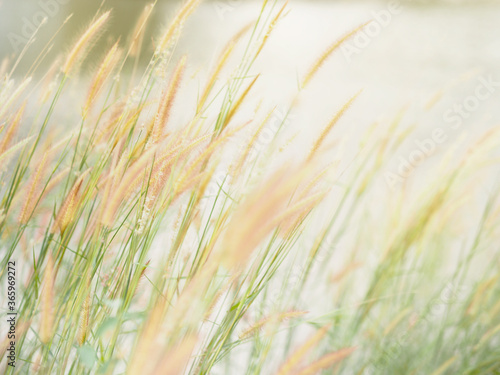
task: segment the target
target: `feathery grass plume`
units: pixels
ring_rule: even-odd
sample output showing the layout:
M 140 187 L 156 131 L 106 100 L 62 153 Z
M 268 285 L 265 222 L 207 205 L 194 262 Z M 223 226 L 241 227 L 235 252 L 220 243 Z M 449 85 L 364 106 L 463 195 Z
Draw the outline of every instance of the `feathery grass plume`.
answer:
M 213 154 L 217 151 L 222 149 L 224 144 L 234 135 L 248 125 L 252 121 L 249 121 L 242 125 L 231 130 L 224 134 L 219 135 L 219 136 L 211 141 L 206 147 L 184 170 L 181 176 L 177 179 L 176 184 L 178 190 L 184 190 L 187 185 L 191 179 L 195 177 L 198 173 L 209 160 Z
M 28 191 L 25 197 L 24 203 L 21 209 L 18 221 L 21 224 L 25 225 L 29 222 L 30 217 L 34 210 L 37 203 L 38 198 L 36 196 L 38 192 L 39 188 L 39 183 L 41 179 L 42 175 L 45 170 L 47 159 L 47 152 L 45 152 L 39 164 L 36 169 L 35 173 L 30 182 Z
M 335 115 L 325 128 L 323 130 L 318 138 L 316 139 L 307 159 L 309 162 L 313 159 L 318 150 L 321 146 L 328 135 L 334 127 L 335 125 L 349 108 L 359 95 L 362 92 L 360 91 L 350 98 Z
M 184 287 L 177 300 L 175 307 L 168 316 L 170 317 L 166 322 L 165 334 L 173 343 L 177 338 L 182 337 L 184 332 L 196 329 L 203 320 L 210 305 L 208 296 L 216 295 L 217 294 L 210 290 L 210 286 L 213 282 L 219 265 L 214 262 L 207 262 L 199 270 L 188 282 Z
M 78 331 L 77 336 L 77 342 L 79 346 L 82 346 L 85 342 L 87 336 L 89 324 L 89 320 L 91 303 L 92 299 L 90 291 L 88 291 L 86 296 L 83 302 L 80 315 Z M 89 288 L 90 286 L 90 279 L 88 283 Z
M 160 155 L 155 161 L 156 162 L 160 163 L 166 160 L 170 160 L 173 162 L 180 159 L 178 158 L 184 157 L 194 150 L 201 146 L 204 143 L 209 141 L 214 135 L 214 133 L 210 133 L 194 138 L 189 138 L 184 132 L 180 132 L 180 137 L 172 137 L 170 143 L 167 144 L 168 151 Z M 180 144 L 178 143 L 180 138 Z M 176 145 L 174 147 L 174 141 Z
M 219 58 L 216 66 L 214 70 L 210 76 L 208 80 L 204 90 L 198 101 L 197 108 L 197 113 L 201 112 L 215 83 L 219 77 L 222 70 L 226 64 L 228 59 L 233 51 L 238 42 L 245 33 L 249 30 L 252 25 L 251 22 L 240 29 L 231 39 L 226 45 L 221 54 Z
M 290 319 L 298 318 L 303 316 L 307 314 L 307 311 L 291 311 L 287 312 L 283 312 L 275 314 L 262 318 L 240 334 L 239 337 L 241 339 L 245 339 L 253 335 L 262 330 L 265 326 L 269 325 L 278 324 Z
M 126 151 L 125 146 L 126 140 L 122 138 L 114 145 L 112 152 L 112 157 L 111 162 L 108 173 L 102 176 L 101 180 L 98 184 L 99 189 L 103 183 L 110 181 L 112 186 L 115 186 L 121 173 L 122 174 L 125 172 L 126 168 L 132 165 L 137 161 L 138 161 L 143 154 L 142 150 L 138 150 Z
M 48 164 L 47 160 L 52 160 L 52 159 L 62 143 L 64 143 L 64 139 L 58 143 L 54 146 L 49 147 L 52 138 L 51 134 L 46 141 L 46 146 L 44 146 L 45 151 L 43 151 L 41 160 L 38 156 L 31 160 L 36 161 L 44 160 L 46 165 Z M 20 203 L 21 200 L 25 199 L 27 191 L 31 188 L 26 184 L 21 187 L 16 193 L 12 201 L 11 206 L 21 206 L 28 202 Z M 43 195 L 36 198 L 41 200 L 46 194 L 44 189 Z M 33 182 L 33 176 L 29 181 L 30 183 Z M 37 167 L 34 165 L 35 173 Z M 67 139 L 72 138 L 70 137 L 66 137 Z M 33 211 L 29 211 L 28 214 L 29 214 Z M 29 202 L 31 203 L 37 203 L 36 202 Z M 39 172 L 43 174 L 41 170 Z M 50 178 L 48 182 L 50 184 Z M 37 186 L 39 186 L 38 183 L 37 181 Z
M 149 175 L 149 173 L 145 173 L 148 165 L 154 161 L 152 173 L 153 178 L 161 178 L 161 181 L 167 181 L 167 175 L 155 176 L 155 173 L 159 173 L 162 168 L 166 172 L 173 163 L 186 157 L 188 153 L 198 146 L 203 142 L 207 141 L 213 134 L 209 134 L 187 142 L 184 141 L 180 144 L 161 154 L 157 155 L 159 149 L 158 145 L 151 148 L 147 151 L 128 169 L 120 183 L 110 198 L 103 215 L 102 222 L 103 225 L 110 227 L 114 221 L 114 218 L 123 200 L 129 197 L 132 192 L 140 186 Z
M 45 198 L 55 187 L 59 185 L 59 184 L 63 179 L 69 173 L 71 169 L 71 167 L 66 167 L 66 168 L 57 173 L 57 174 L 50 179 L 43 192 L 41 199 Z
M 58 229 L 62 234 L 69 224 L 74 220 L 80 204 L 80 195 L 79 195 L 81 187 L 85 178 L 90 172 L 92 168 L 89 168 L 80 175 L 69 192 L 60 208 L 52 227 L 51 233 L 55 233 Z
M 290 206 L 281 214 L 274 219 L 275 226 L 279 226 L 279 234 L 281 238 L 287 238 L 300 224 L 306 217 L 319 203 L 323 201 L 329 190 L 325 190 L 308 196 Z
M 41 371 L 42 367 L 41 368 L 42 357 L 40 353 L 38 352 L 36 355 L 35 359 L 32 362 L 32 364 L 31 369 L 32 373 L 38 373 Z
M 54 42 L 56 37 L 70 19 L 72 18 L 73 14 L 71 14 L 65 18 L 65 19 L 59 26 L 45 46 L 38 55 L 29 69 L 27 74 L 34 74 L 38 69 L 42 63 L 42 62 L 47 56 L 54 46 Z M 42 25 L 46 23 L 49 17 L 45 17 L 42 22 L 39 26 L 36 31 L 32 36 L 32 41 L 34 42 L 36 38 L 35 37 Z
M 269 24 L 268 29 L 262 40 L 260 45 L 255 55 L 256 58 L 259 55 L 266 44 L 271 34 L 279 20 L 283 12 L 288 5 L 288 0 L 287 0 L 282 7 L 278 12 L 273 19 Z
M 174 375 L 183 374 L 185 369 L 189 362 L 198 340 L 196 336 L 192 335 L 185 338 L 177 345 L 169 350 L 161 356 L 156 366 L 151 375 Z M 141 375 L 144 373 L 142 372 L 137 375 Z
M 330 190 L 331 189 L 323 189 L 320 191 L 314 192 L 319 184 L 332 167 L 330 164 L 318 173 L 304 186 L 299 188 L 292 198 L 286 211 L 276 219 L 280 226 L 279 230 L 279 234 L 282 238 L 286 238 L 303 221 L 310 211 L 324 199 Z M 312 165 L 304 168 L 311 168 L 311 171 L 314 170 Z
M 149 212 L 151 210 L 154 203 L 159 197 L 164 189 L 170 177 L 174 164 L 177 164 L 183 161 L 188 157 L 189 153 L 193 149 L 192 145 L 196 146 L 199 145 L 199 141 L 195 140 L 192 144 L 180 149 L 178 152 L 173 153 L 162 161 L 160 156 L 160 163 L 152 169 L 152 178 L 146 199 L 145 210 Z M 183 192 L 187 187 L 192 185 L 194 181 L 199 180 L 203 177 L 204 173 L 198 173 L 197 175 L 193 175 L 193 169 L 210 156 L 211 152 L 215 151 L 215 147 L 211 147 L 217 144 L 217 142 L 212 142 L 206 149 L 206 151 L 201 153 L 190 166 L 186 168 L 187 172 L 182 176 L 176 179 L 174 183 L 173 191 L 169 193 L 169 197 L 173 198 Z M 203 136 L 201 140 L 203 143 Z
M 134 290 L 132 294 L 133 298 L 137 293 L 142 284 L 144 278 L 147 278 L 146 273 L 151 262 L 151 260 L 150 258 L 144 265 L 140 265 L 142 266 L 142 269 L 137 281 L 137 284 L 135 285 Z
M 53 157 L 58 156 L 60 151 L 66 147 L 70 147 L 72 145 L 76 142 L 74 139 L 77 132 L 76 130 L 65 136 L 62 134 L 54 134 L 56 133 L 49 134 L 49 137 L 47 139 L 47 145 L 54 140 L 58 140 L 47 150 L 48 156 Z
M 103 123 L 102 128 L 103 129 L 99 129 L 99 133 L 95 140 L 95 144 L 99 144 L 108 141 L 109 136 L 125 116 L 127 111 L 127 105 L 126 100 L 121 100 L 111 105 L 110 114 Z
M 225 65 L 235 46 L 235 42 L 231 41 L 224 50 L 222 54 L 219 59 L 217 64 L 206 85 L 204 90 L 198 102 L 197 107 L 197 113 L 201 112 L 212 89 L 216 81 L 219 77 L 221 71 Z
M 83 108 L 83 112 L 84 116 L 86 115 L 97 98 L 106 80 L 110 75 L 113 71 L 120 57 L 120 52 L 118 49 L 118 42 L 116 42 L 107 53 L 93 79 L 88 92 L 87 97 L 85 104 Z
M 339 39 L 335 42 L 317 59 L 308 72 L 305 77 L 302 83 L 301 88 L 305 88 L 309 83 L 325 62 L 330 56 L 333 53 L 345 42 L 360 31 L 362 29 L 372 21 L 368 21 L 357 27 L 346 34 Z
M 135 57 L 139 55 L 141 51 L 145 33 L 148 21 L 156 4 L 155 2 L 150 4 L 146 5 L 137 22 L 134 30 L 131 35 L 132 36 L 129 49 L 129 54 L 131 57 Z
M 26 105 L 26 101 L 23 104 L 17 112 L 12 121 L 8 127 L 4 135 L 0 144 L 0 155 L 4 152 L 6 151 L 10 144 L 15 133 L 19 127 L 23 115 L 25 110 Z
M 180 192 L 185 191 L 192 183 L 194 179 L 200 179 L 205 174 L 205 170 L 200 171 L 200 167 L 204 164 L 208 163 L 208 160 L 213 152 L 215 151 L 215 148 L 206 147 L 208 148 L 203 152 L 191 162 L 184 167 L 182 173 L 176 180 L 174 183 L 174 192 Z M 214 174 L 212 170 L 210 174 Z
M 147 151 L 136 161 L 129 167 L 116 188 L 113 182 L 116 174 L 121 172 L 123 168 L 114 168 L 108 177 L 112 177 L 114 179 L 109 180 L 109 188 L 104 191 L 110 192 L 109 196 L 105 196 L 106 199 L 101 220 L 104 226 L 111 227 L 114 222 L 115 216 L 118 209 L 123 200 L 125 200 L 132 191 L 135 190 L 140 179 L 144 177 L 144 172 L 149 164 L 153 161 L 155 154 L 158 150 L 158 146 L 154 146 Z M 112 195 L 111 192 L 111 188 L 113 188 Z M 126 162 L 124 158 L 122 162 Z
M 297 372 L 296 375 L 312 375 L 320 373 L 321 371 L 329 368 L 340 361 L 344 359 L 353 353 L 357 349 L 355 346 L 350 348 L 345 348 L 325 355 L 313 363 Z
M 93 22 L 76 43 L 73 48 L 70 52 L 63 66 L 62 71 L 67 77 L 71 72 L 77 68 L 81 60 L 89 46 L 91 45 L 94 39 L 104 27 L 108 20 L 111 12 L 109 11 L 103 14 L 94 22 Z
M 326 334 L 330 328 L 330 325 L 328 325 L 323 327 L 319 330 L 311 337 L 291 355 L 288 358 L 279 369 L 276 375 L 285 375 L 294 374 L 294 371 L 296 368 L 302 361 L 309 351 L 316 347 Z
M 205 316 L 204 315 L 205 320 L 208 320 L 213 313 L 215 308 L 220 301 L 222 297 L 223 296 L 231 289 L 241 274 L 238 272 L 234 272 L 229 278 L 213 297 L 211 302 L 206 311 Z
M 168 121 L 174 100 L 179 88 L 180 84 L 186 65 L 187 57 L 183 56 L 177 65 L 175 69 L 169 84 L 162 94 L 152 130 L 153 143 L 157 143 L 163 134 L 166 125 Z
M 155 203 L 160 196 L 170 178 L 173 166 L 174 160 L 168 159 L 154 166 L 152 171 L 146 198 L 145 199 L 145 203 L 143 209 L 143 215 L 141 219 L 141 224 L 143 224 L 147 221 Z M 142 230 L 139 231 L 142 233 Z
M 149 103 L 143 103 L 130 110 L 125 110 L 124 115 L 120 119 L 120 123 L 118 129 L 114 138 L 113 147 L 117 145 L 121 139 L 128 137 L 132 126 L 135 125 L 141 114 L 143 110 Z
M 200 0 L 188 0 L 176 15 L 163 35 L 159 42 L 155 52 L 155 56 L 159 56 L 165 53 L 167 53 L 171 46 L 175 44 L 186 19 L 193 12 L 200 2 Z
M 100 215 L 96 214 L 97 215 L 92 215 L 86 223 L 85 225 L 85 229 L 81 237 L 85 242 L 91 242 L 93 238 L 93 236 L 97 234 L 96 232 L 101 229 Z M 97 210 L 97 212 L 102 212 L 101 210 Z
M 194 175 L 190 178 L 186 180 L 183 180 L 179 183 L 175 182 L 174 189 L 172 198 L 172 202 L 178 198 L 181 195 L 186 192 L 190 189 L 195 189 L 197 196 L 197 201 L 199 201 L 203 196 L 209 184 L 212 179 L 215 172 L 217 165 L 216 161 L 211 167 L 207 168 Z
M 7 165 L 11 157 L 13 157 L 15 153 L 16 152 L 26 145 L 30 140 L 34 138 L 34 136 L 30 136 L 20 141 L 12 146 L 8 149 L 0 153 L 0 163 L 3 165 Z
M 102 201 L 103 203 L 100 208 L 98 218 L 98 223 L 101 224 L 103 223 L 103 218 L 106 211 L 107 204 L 103 202 L 109 202 L 111 195 L 112 190 L 117 187 L 119 175 L 122 174 L 125 168 L 125 164 L 128 159 L 125 155 L 125 153 L 121 155 L 120 151 L 116 147 L 113 151 L 112 159 L 108 173 L 101 178 L 97 185 L 98 190 L 102 191 Z
M 259 243 L 277 226 L 276 217 L 286 210 L 286 205 L 300 181 L 307 175 L 309 171 L 299 167 L 296 171 L 288 167 L 277 171 L 261 186 L 249 194 L 243 202 L 239 203 L 228 225 L 219 253 L 211 259 L 218 264 L 222 264 L 229 269 L 237 268 L 245 263 Z
M 54 264 L 51 252 L 49 252 L 47 256 L 47 262 L 44 273 L 43 281 L 43 285 L 41 297 L 41 312 L 40 339 L 45 345 L 52 339 L 54 331 L 54 285 L 55 279 Z
M 23 337 L 31 325 L 31 321 L 26 321 L 20 320 L 16 322 L 16 334 L 17 338 Z M 0 343 L 0 353 L 7 353 L 7 349 L 11 346 L 11 341 L 13 340 L 6 335 L 6 338 L 2 341 Z
M 0 120 L 3 120 L 5 115 L 18 98 L 24 91 L 31 82 L 33 78 L 29 77 L 23 80 L 23 81 L 12 94 L 8 94 L 8 98 L 4 103 L 3 101 L 2 106 L 0 109 Z M 25 109 L 22 106 L 23 110 Z
M 254 78 L 241 95 L 235 103 L 233 104 L 226 117 L 220 131 L 223 131 L 225 128 L 229 123 L 243 102 L 257 80 L 259 78 L 260 74 Z
M 166 304 L 165 297 L 161 296 L 156 302 L 148 315 L 147 319 L 142 326 L 131 358 L 127 368 L 126 375 L 135 375 L 152 373 L 154 369 L 155 363 L 152 362 L 158 358 L 152 358 L 152 354 L 158 353 L 154 349 L 158 347 L 158 337 L 161 333 L 159 329 L 162 325 L 166 309 Z
M 301 200 L 305 198 L 311 194 L 323 180 L 327 174 L 332 168 L 337 164 L 333 163 L 328 165 L 321 170 L 312 177 L 310 181 L 298 190 L 296 196 L 296 200 Z M 312 165 L 309 167 L 312 168 Z
M 170 56 L 152 51 L 150 64 L 140 62 L 147 20 L 155 15 L 146 7 L 126 49 L 106 50 L 93 76 L 81 76 L 87 90 L 76 107 L 87 112 L 79 132 L 66 127 L 61 134 L 54 128 L 60 119 L 78 117 L 79 113 L 56 103 L 67 77 L 61 71 L 66 58 L 31 90 L 31 84 L 12 101 L 8 101 L 17 88 L 10 76 L 0 83 L 0 104 L 10 103 L 1 120 L 0 142 L 9 139 L 0 150 L 0 166 L 6 168 L 0 187 L 0 238 L 3 261 L 29 261 L 16 269 L 22 291 L 18 315 L 36 320 L 35 340 L 24 332 L 16 332 L 19 373 L 120 372 L 131 374 L 210 374 L 219 369 L 229 375 L 242 369 L 253 374 L 279 371 L 283 374 L 366 372 L 385 337 L 403 328 L 409 338 L 408 352 L 437 351 L 423 361 L 417 356 L 385 356 L 388 369 L 407 368 L 409 373 L 425 368 L 437 375 L 461 371 L 462 361 L 448 362 L 448 358 L 461 354 L 473 372 L 492 372 L 498 365 L 492 349 L 499 332 L 498 273 L 490 259 L 496 259 L 500 209 L 493 184 L 497 178 L 488 168 L 497 169 L 496 132 L 487 132 L 469 151 L 463 143 L 426 175 L 436 172 L 436 181 L 423 188 L 409 184 L 393 195 L 385 190 L 380 176 L 407 139 L 409 127 L 397 126 L 399 118 L 355 136 L 363 150 L 342 179 L 330 181 L 331 168 L 316 165 L 336 138 L 336 125 L 320 129 L 310 145 L 291 167 L 275 146 L 254 159 L 255 145 L 273 116 L 259 106 L 254 112 L 259 120 L 245 134 L 245 142 L 239 154 L 232 143 L 239 140 L 238 116 L 256 94 L 257 84 L 246 89 L 253 77 L 253 61 L 270 47 L 270 36 L 287 13 L 281 1 L 266 1 L 233 74 L 226 83 L 225 71 L 241 49 L 235 37 L 220 52 L 198 94 L 191 95 L 193 113 L 179 131 L 172 128 L 173 110 L 183 94 L 190 95 L 183 79 L 171 105 L 168 99 L 178 60 L 170 67 Z M 462 301 L 448 305 L 448 313 L 422 327 L 437 295 L 434 282 L 444 273 L 451 275 L 453 284 L 473 284 Z M 29 139 L 15 146 L 29 110 L 35 125 L 43 120 L 43 132 L 34 144 Z M 280 312 L 277 306 L 304 306 L 313 303 L 318 317 L 311 322 L 296 311 Z M 17 130 L 8 136 L 10 125 L 24 99 L 29 101 Z M 319 304 L 303 292 L 316 287 L 327 290 L 327 295 Z M 216 171 L 223 169 L 225 185 L 208 197 L 209 182 L 220 182 Z M 351 348 L 326 354 L 357 342 L 367 353 L 355 353 L 341 361 Z M 364 261 L 366 247 L 380 249 L 362 270 L 353 271 Z M 143 234 L 137 228 L 145 207 L 150 213 Z M 120 67 L 128 67 L 119 84 L 109 82 Z M 54 101 L 40 102 L 34 93 L 51 91 Z M 165 46 L 174 42 L 182 22 L 178 20 Z M 118 62 L 110 61 L 114 50 L 129 53 Z M 163 110 L 171 118 L 152 131 Z M 318 227 L 309 213 L 316 207 L 322 208 L 314 218 L 326 222 Z M 320 330 L 316 322 L 330 323 L 335 331 Z M 330 259 L 334 246 L 340 246 L 347 251 Z M 18 162 L 10 168 L 2 161 L 20 155 Z M 428 307 L 419 315 L 412 313 L 415 303 Z M 34 72 L 46 55 L 44 51 L 31 66 Z M 289 107 L 293 109 L 302 93 L 300 86 Z M 463 249 L 459 257 L 446 261 L 455 248 Z M 48 274 L 52 274 L 52 295 L 47 295 Z M 87 276 L 96 273 L 98 278 L 91 288 Z M 335 145 L 336 158 L 342 159 L 344 150 Z M 285 142 L 292 143 L 294 134 L 285 134 Z M 81 171 L 93 168 L 81 182 Z M 0 277 L 7 276 L 8 267 L 1 267 Z M 474 335 L 465 334 L 474 321 Z M 88 47 L 77 54 L 81 62 Z M 87 152 L 71 152 L 76 145 Z M 303 327 L 314 335 L 303 337 Z M 322 199 L 334 185 L 336 191 Z M 95 363 L 90 369 L 86 357 Z

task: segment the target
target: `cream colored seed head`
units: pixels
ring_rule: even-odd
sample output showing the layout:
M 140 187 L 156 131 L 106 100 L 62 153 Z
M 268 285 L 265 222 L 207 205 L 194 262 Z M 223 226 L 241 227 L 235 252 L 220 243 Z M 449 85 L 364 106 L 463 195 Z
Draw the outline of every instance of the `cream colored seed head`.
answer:
M 68 56 L 62 70 L 65 75 L 69 75 L 74 67 L 77 65 L 83 53 L 95 37 L 102 29 L 108 20 L 110 15 L 110 10 L 96 20 L 85 32 L 80 38 L 75 45 Z
M 54 285 L 54 262 L 51 254 L 49 252 L 43 279 L 43 287 L 41 299 L 41 316 L 40 339 L 43 343 L 47 343 L 51 340 L 53 333 L 53 326 L 54 322 L 53 309 Z

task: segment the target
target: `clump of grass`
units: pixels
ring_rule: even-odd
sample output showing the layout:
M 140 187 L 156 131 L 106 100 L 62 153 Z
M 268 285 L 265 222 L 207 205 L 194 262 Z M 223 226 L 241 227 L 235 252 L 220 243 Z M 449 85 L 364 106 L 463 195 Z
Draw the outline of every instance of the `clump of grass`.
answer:
M 0 198 L 1 277 L 4 281 L 9 259 L 17 262 L 18 313 L 16 367 L 7 366 L 3 349 L 0 354 L 5 374 L 281 374 L 491 374 L 500 371 L 498 345 L 500 320 L 498 250 L 500 204 L 495 190 L 479 209 L 468 199 L 478 195 L 475 184 L 481 166 L 492 164 L 494 131 L 479 139 L 458 162 L 444 158 L 439 168 L 428 173 L 429 186 L 415 191 L 406 185 L 396 192 L 381 192 L 379 176 L 392 155 L 411 133 L 398 116 L 394 122 L 373 127 L 359 138 L 359 151 L 355 159 L 332 162 L 327 140 L 343 138 L 337 130 L 347 110 L 358 111 L 355 94 L 343 105 L 305 151 L 282 162 L 280 133 L 289 131 L 283 125 L 265 150 L 250 152 L 275 111 L 259 110 L 252 119 L 241 120 L 242 108 L 251 101 L 260 76 L 253 66 L 286 13 L 287 4 L 265 1 L 256 22 L 228 40 L 199 97 L 181 92 L 188 78 L 189 56 L 174 61 L 172 52 L 185 21 L 199 3 L 188 0 L 157 41 L 149 64 L 140 72 L 138 57 L 143 51 L 145 28 L 154 6 L 146 7 L 127 46 L 114 41 L 87 84 L 76 129 L 71 123 L 58 124 L 66 110 L 60 101 L 93 43 L 112 16 L 112 10 L 98 15 L 67 55 L 59 75 L 53 65 L 48 74 L 56 87 L 37 101 L 29 97 L 30 77 L 24 77 L 14 85 L 6 62 L 2 66 L 0 129 L 1 193 Z M 348 32 L 312 62 L 287 113 L 299 105 L 298 97 L 310 94 L 306 89 L 341 43 L 354 36 L 358 28 Z M 182 101 L 194 104 L 185 124 L 173 121 Z M 229 57 L 238 54 L 238 44 L 246 44 L 236 68 L 231 66 Z M 383 209 L 373 216 L 371 202 L 383 203 Z M 476 215 L 472 231 L 470 224 L 456 219 Z M 226 171 L 223 183 L 214 178 L 218 169 Z M 489 263 L 473 270 L 485 256 Z M 132 75 L 124 72 L 132 64 Z

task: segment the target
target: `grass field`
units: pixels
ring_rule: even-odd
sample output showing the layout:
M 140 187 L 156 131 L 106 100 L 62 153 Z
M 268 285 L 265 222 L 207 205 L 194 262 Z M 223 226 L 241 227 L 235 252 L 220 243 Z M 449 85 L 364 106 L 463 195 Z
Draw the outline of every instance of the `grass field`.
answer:
M 259 101 L 254 87 L 264 78 L 254 67 L 289 8 L 285 2 L 264 1 L 255 21 L 229 37 L 205 82 L 196 90 L 184 90 L 193 80 L 189 56 L 172 58 L 184 24 L 200 1 L 187 0 L 153 42 L 143 37 L 155 4 L 146 6 L 130 38 L 110 41 L 104 56 L 88 71 L 86 58 L 112 18 L 113 10 L 100 9 L 90 25 L 45 73 L 38 70 L 47 46 L 23 78 L 15 73 L 18 61 L 6 58 L 0 66 L 0 186 L 1 372 L 7 374 L 258 374 L 295 375 L 318 374 L 500 374 L 500 228 L 498 126 L 483 133 L 448 141 L 448 149 L 416 178 L 394 166 L 392 158 L 417 129 L 406 122 L 404 109 L 390 120 L 359 131 L 344 123 L 346 114 L 363 110 L 356 101 L 364 93 L 346 94 L 344 103 L 329 114 L 331 121 L 313 126 L 305 122 L 298 133 L 288 124 L 304 98 L 317 96 L 311 83 L 321 79 L 323 69 L 365 25 L 346 31 L 311 59 L 311 66 L 297 78 L 297 88 L 286 109 Z M 68 101 L 78 97 L 80 112 L 69 112 Z M 152 44 L 149 65 L 138 63 Z M 427 144 L 413 151 L 424 159 Z M 416 168 L 410 153 L 408 169 Z

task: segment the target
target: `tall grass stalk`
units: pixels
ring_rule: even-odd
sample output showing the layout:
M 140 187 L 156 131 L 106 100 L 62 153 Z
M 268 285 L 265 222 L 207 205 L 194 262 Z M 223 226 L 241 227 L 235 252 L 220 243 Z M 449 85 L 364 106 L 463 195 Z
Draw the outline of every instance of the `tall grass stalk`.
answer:
M 260 134 L 275 117 L 275 110 L 257 108 L 252 118 L 245 118 L 245 109 L 256 102 L 256 88 L 262 79 L 254 64 L 266 51 L 289 5 L 265 0 L 253 23 L 228 39 L 198 96 L 184 90 L 192 78 L 189 54 L 178 59 L 175 49 L 183 26 L 200 1 L 188 0 L 151 47 L 144 35 L 155 4 L 146 6 L 128 42 L 113 40 L 91 77 L 81 74 L 95 41 L 112 18 L 112 10 L 98 14 L 59 65 L 55 64 L 46 72 L 38 72 L 48 49 L 44 49 L 28 73 L 43 75 L 42 96 L 36 101 L 31 77 L 17 78 L 18 60 L 4 68 L 0 93 L 0 219 L 1 281 L 5 285 L 8 261 L 15 261 L 17 297 L 16 367 L 8 366 L 7 341 L 0 337 L 1 372 L 7 374 L 354 374 L 500 374 L 500 308 L 498 175 L 488 175 L 498 164 L 496 129 L 476 141 L 465 154 L 454 153 L 424 175 L 429 181 L 424 188 L 408 182 L 394 192 L 381 189 L 382 171 L 415 128 L 404 125 L 404 111 L 392 122 L 374 125 L 357 138 L 355 157 L 342 153 L 342 124 L 347 113 L 361 110 L 357 93 L 336 109 L 329 124 L 318 124 L 314 140 L 307 148 L 288 150 L 290 113 L 300 109 L 300 97 L 315 94 L 312 82 L 337 49 L 365 25 L 349 31 L 312 61 L 269 144 L 253 153 Z M 80 75 L 85 88 L 79 112 L 67 114 L 64 97 Z M 150 63 L 142 67 L 138 57 L 150 53 Z M 216 177 L 218 171 L 226 171 L 222 181 Z M 183 122 L 175 115 L 183 108 Z M 383 205 L 374 214 L 372 206 Z M 483 186 L 496 187 L 485 193 Z

